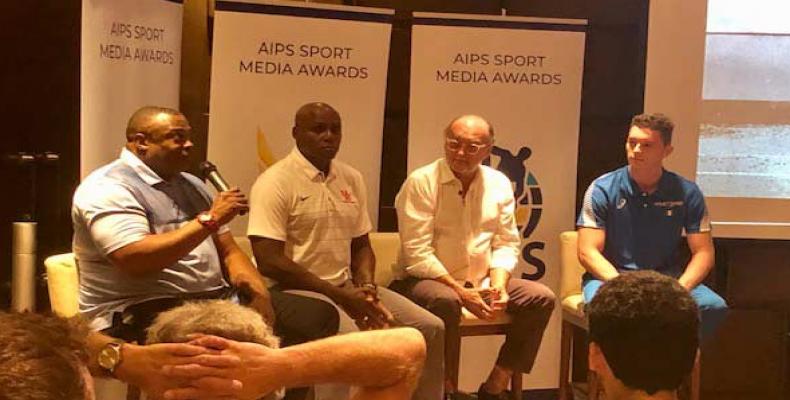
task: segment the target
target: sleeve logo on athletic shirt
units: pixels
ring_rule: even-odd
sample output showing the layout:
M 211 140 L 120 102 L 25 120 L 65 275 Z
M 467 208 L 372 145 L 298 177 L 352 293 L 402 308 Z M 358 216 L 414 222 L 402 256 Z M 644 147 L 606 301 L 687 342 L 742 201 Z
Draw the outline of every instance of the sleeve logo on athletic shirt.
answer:
M 623 209 L 625 206 L 627 202 L 627 199 L 625 198 L 621 198 L 618 202 L 616 206 L 617 209 Z
M 351 204 L 355 203 L 355 201 L 350 191 L 346 189 L 340 189 L 340 194 L 344 203 L 351 203 Z

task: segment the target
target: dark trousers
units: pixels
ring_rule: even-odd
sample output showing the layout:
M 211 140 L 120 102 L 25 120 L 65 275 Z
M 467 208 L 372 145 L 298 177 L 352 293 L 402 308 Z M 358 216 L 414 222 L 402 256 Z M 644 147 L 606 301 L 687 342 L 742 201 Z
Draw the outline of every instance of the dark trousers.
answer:
M 499 352 L 497 365 L 513 370 L 527 373 L 531 371 L 547 325 L 556 301 L 555 294 L 546 286 L 537 282 L 520 279 L 510 279 L 507 286 L 509 298 L 507 310 L 513 317 L 513 321 L 506 335 L 506 339 Z M 455 291 L 448 286 L 434 280 L 410 278 L 393 282 L 390 286 L 391 289 L 402 294 L 442 319 L 445 324 L 446 338 L 457 337 L 461 318 L 462 303 Z M 446 344 L 446 349 L 453 344 Z
M 333 305 L 321 300 L 287 293 L 274 289 L 270 289 L 271 297 L 276 319 L 274 329 L 275 334 L 282 338 L 282 347 L 311 341 L 336 335 L 339 328 L 339 314 Z
M 336 335 L 339 325 L 339 316 L 334 306 L 321 300 L 285 293 L 278 290 L 270 290 L 272 306 L 275 312 L 274 333 L 281 338 L 283 347 Z M 113 319 L 113 325 L 102 332 L 108 335 L 131 342 L 135 341 L 141 344 L 145 342 L 145 331 L 151 324 L 159 313 L 181 305 L 186 301 L 203 300 L 218 298 L 231 298 L 235 292 L 219 292 L 185 298 L 172 298 L 158 299 L 130 306 L 122 313 L 116 313 Z M 240 295 L 240 303 L 245 304 L 244 297 Z

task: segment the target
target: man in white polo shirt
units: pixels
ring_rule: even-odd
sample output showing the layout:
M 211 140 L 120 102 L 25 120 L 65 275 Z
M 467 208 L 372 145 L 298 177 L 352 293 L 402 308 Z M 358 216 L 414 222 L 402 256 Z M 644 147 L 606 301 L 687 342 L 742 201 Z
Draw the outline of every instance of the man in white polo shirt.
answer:
M 292 134 L 297 144 L 289 155 L 261 174 L 251 189 L 251 206 L 248 231 L 258 266 L 264 274 L 276 280 L 281 288 L 289 292 L 330 301 L 337 306 L 340 314 L 340 332 L 384 328 L 399 324 L 414 327 L 422 333 L 427 345 L 427 357 L 424 371 L 414 395 L 414 399 L 439 400 L 443 392 L 443 358 L 444 326 L 441 320 L 397 293 L 374 285 L 375 256 L 370 245 L 368 234 L 372 228 L 366 205 L 366 188 L 360 173 L 346 164 L 335 160 L 341 141 L 341 120 L 337 111 L 325 103 L 308 103 L 297 110 Z

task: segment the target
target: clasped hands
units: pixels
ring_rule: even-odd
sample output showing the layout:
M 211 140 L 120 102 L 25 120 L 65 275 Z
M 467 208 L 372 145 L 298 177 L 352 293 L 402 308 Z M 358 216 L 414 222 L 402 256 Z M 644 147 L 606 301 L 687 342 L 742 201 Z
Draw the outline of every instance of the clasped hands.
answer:
M 339 297 L 337 302 L 343 309 L 355 322 L 360 330 L 367 330 L 387 328 L 391 327 L 395 325 L 395 320 L 392 314 L 381 302 L 375 287 L 367 286 L 360 287 L 347 287 L 341 288 Z
M 139 387 L 153 399 L 180 400 L 235 399 L 246 400 L 258 399 L 263 395 L 277 389 L 276 368 L 268 360 L 273 359 L 277 351 L 258 344 L 237 342 L 215 336 L 197 335 L 188 343 L 172 343 L 141 346 L 129 344 L 124 347 L 123 373 L 118 377 Z
M 504 288 L 494 287 L 486 288 L 460 288 L 457 292 L 461 300 L 464 307 L 470 312 L 481 319 L 488 320 L 495 318 L 497 314 L 506 310 L 509 299 L 507 292 Z

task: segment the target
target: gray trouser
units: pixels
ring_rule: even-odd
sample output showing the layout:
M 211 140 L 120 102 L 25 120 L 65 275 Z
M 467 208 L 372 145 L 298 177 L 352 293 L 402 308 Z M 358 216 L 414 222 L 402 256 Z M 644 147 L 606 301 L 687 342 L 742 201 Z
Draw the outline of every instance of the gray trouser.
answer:
M 427 353 L 423 372 L 412 398 L 416 400 L 439 400 L 443 399 L 444 383 L 444 324 L 441 319 L 397 293 L 384 287 L 378 287 L 378 296 L 382 303 L 393 315 L 396 320 L 404 326 L 412 327 L 421 332 L 426 342 Z M 339 306 L 335 305 L 340 316 L 339 334 L 353 332 L 359 330 L 352 318 L 342 310 Z M 342 389 L 333 391 L 325 397 L 326 389 L 316 389 L 316 397 L 334 400 L 340 400 L 341 397 L 348 398 L 348 389 L 341 395 Z M 289 289 L 285 292 L 320 299 L 333 304 L 332 300 L 322 294 L 310 291 Z M 352 285 L 348 281 L 345 285 Z

